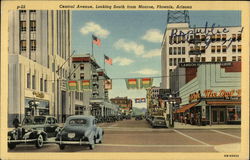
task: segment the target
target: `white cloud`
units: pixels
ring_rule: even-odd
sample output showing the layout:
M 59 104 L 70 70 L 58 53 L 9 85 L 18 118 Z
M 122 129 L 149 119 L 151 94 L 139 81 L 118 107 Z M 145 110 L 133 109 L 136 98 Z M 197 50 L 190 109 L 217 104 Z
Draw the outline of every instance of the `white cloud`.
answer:
M 98 37 L 105 38 L 111 33 L 107 30 L 103 28 L 98 24 L 97 24 L 94 22 L 87 22 L 80 30 L 80 32 L 84 35 L 88 35 L 86 34 L 92 33 Z
M 149 31 L 148 29 L 144 36 L 141 37 L 141 39 L 151 42 L 157 43 L 162 41 L 162 39 L 163 35 L 159 29 L 150 29 Z
M 144 69 L 140 70 L 132 72 L 133 73 L 144 75 L 154 75 L 159 74 L 161 73 L 157 70 L 149 69 Z
M 127 52 L 133 52 L 138 56 L 143 54 L 144 52 L 144 45 L 138 44 L 136 42 L 132 41 L 128 41 L 123 39 L 119 39 L 114 45 L 115 48 L 118 49 L 122 49 Z
M 121 66 L 125 66 L 129 65 L 135 61 L 127 58 L 119 57 L 117 57 L 113 59 L 113 63 L 116 63 Z
M 158 56 L 161 56 L 161 49 L 154 49 L 152 50 L 151 50 L 141 56 L 144 58 L 150 58 Z

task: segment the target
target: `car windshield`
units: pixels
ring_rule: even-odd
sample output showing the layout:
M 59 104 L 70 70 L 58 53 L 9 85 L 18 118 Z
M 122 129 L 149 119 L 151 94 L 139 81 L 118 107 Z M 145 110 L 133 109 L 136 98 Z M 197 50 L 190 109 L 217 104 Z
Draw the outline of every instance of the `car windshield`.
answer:
M 165 120 L 164 117 L 155 117 L 155 120 Z
M 23 125 L 27 125 L 38 124 L 44 124 L 46 119 L 46 117 L 41 116 L 38 116 L 34 117 L 26 117 L 23 121 Z
M 85 119 L 73 119 L 69 121 L 69 124 L 72 125 L 83 125 L 87 124 L 87 120 Z

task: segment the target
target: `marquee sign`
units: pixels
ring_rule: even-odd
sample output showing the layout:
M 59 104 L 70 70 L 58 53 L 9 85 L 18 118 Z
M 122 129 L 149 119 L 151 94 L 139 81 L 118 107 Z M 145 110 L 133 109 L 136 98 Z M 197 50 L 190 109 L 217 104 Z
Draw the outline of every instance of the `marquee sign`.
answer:
M 188 62 L 190 63 L 179 63 L 179 67 L 197 67 L 201 65 L 202 64 L 220 64 L 222 68 L 223 67 L 228 67 L 232 66 L 232 62 L 190 62 L 192 63 Z

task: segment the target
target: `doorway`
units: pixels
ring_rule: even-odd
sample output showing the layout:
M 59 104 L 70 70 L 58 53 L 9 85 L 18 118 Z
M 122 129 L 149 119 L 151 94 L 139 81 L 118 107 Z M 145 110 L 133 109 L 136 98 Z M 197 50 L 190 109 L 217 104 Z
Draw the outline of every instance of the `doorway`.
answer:
M 212 111 L 212 123 L 215 124 L 225 124 L 226 116 L 225 108 L 213 108 Z

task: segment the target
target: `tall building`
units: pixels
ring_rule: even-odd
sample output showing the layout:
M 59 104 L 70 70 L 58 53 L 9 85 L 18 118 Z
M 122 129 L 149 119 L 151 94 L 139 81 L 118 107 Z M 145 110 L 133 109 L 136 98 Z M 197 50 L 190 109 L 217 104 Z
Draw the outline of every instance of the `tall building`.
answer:
M 89 54 L 84 54 L 86 55 L 76 56 L 72 57 L 72 64 L 71 73 L 69 79 L 78 81 L 80 86 L 78 91 L 72 91 L 73 98 L 71 102 L 72 109 L 72 113 L 75 114 L 84 115 L 103 116 L 103 117 L 117 114 L 118 110 L 117 106 L 110 103 L 108 96 L 108 91 L 105 87 L 105 80 L 110 79 L 103 69 L 101 69 L 95 59 Z M 83 83 L 87 84 L 90 86 L 82 90 L 82 87 Z
M 8 43 L 9 41 L 8 56 L 9 59 L 8 64 L 8 78 L 9 84 L 8 101 L 9 125 L 16 115 L 21 121 L 26 114 L 39 115 L 54 115 L 61 121 L 63 116 L 68 112 L 69 102 L 67 98 L 69 94 L 66 89 L 66 84 L 64 80 L 68 77 L 70 66 L 70 61 L 67 61 L 71 54 L 71 12 L 66 10 L 62 11 L 28 10 L 11 10 L 9 13 L 9 31 Z
M 235 27 L 231 26 L 219 26 L 219 27 L 215 24 L 204 24 L 204 27 L 191 27 L 189 23 L 189 16 L 188 11 L 169 11 L 168 16 L 167 24 L 164 35 L 162 44 L 161 57 L 162 73 L 162 77 L 161 88 L 169 89 L 170 85 L 169 77 L 172 70 L 181 62 L 206 62 L 237 61 L 241 61 L 241 53 L 243 52 L 241 46 L 241 40 L 243 28 L 240 26 Z
M 121 113 L 126 114 L 124 115 L 128 115 L 132 113 L 132 108 L 133 104 L 132 103 L 132 99 L 130 99 L 127 97 L 114 97 L 116 98 L 112 98 L 109 100 L 113 103 L 118 105 L 121 111 Z
M 160 106 L 159 101 L 159 99 L 160 87 L 156 87 L 154 86 L 146 89 L 147 105 L 147 110 L 149 115 L 158 115 L 163 116 L 164 108 Z

